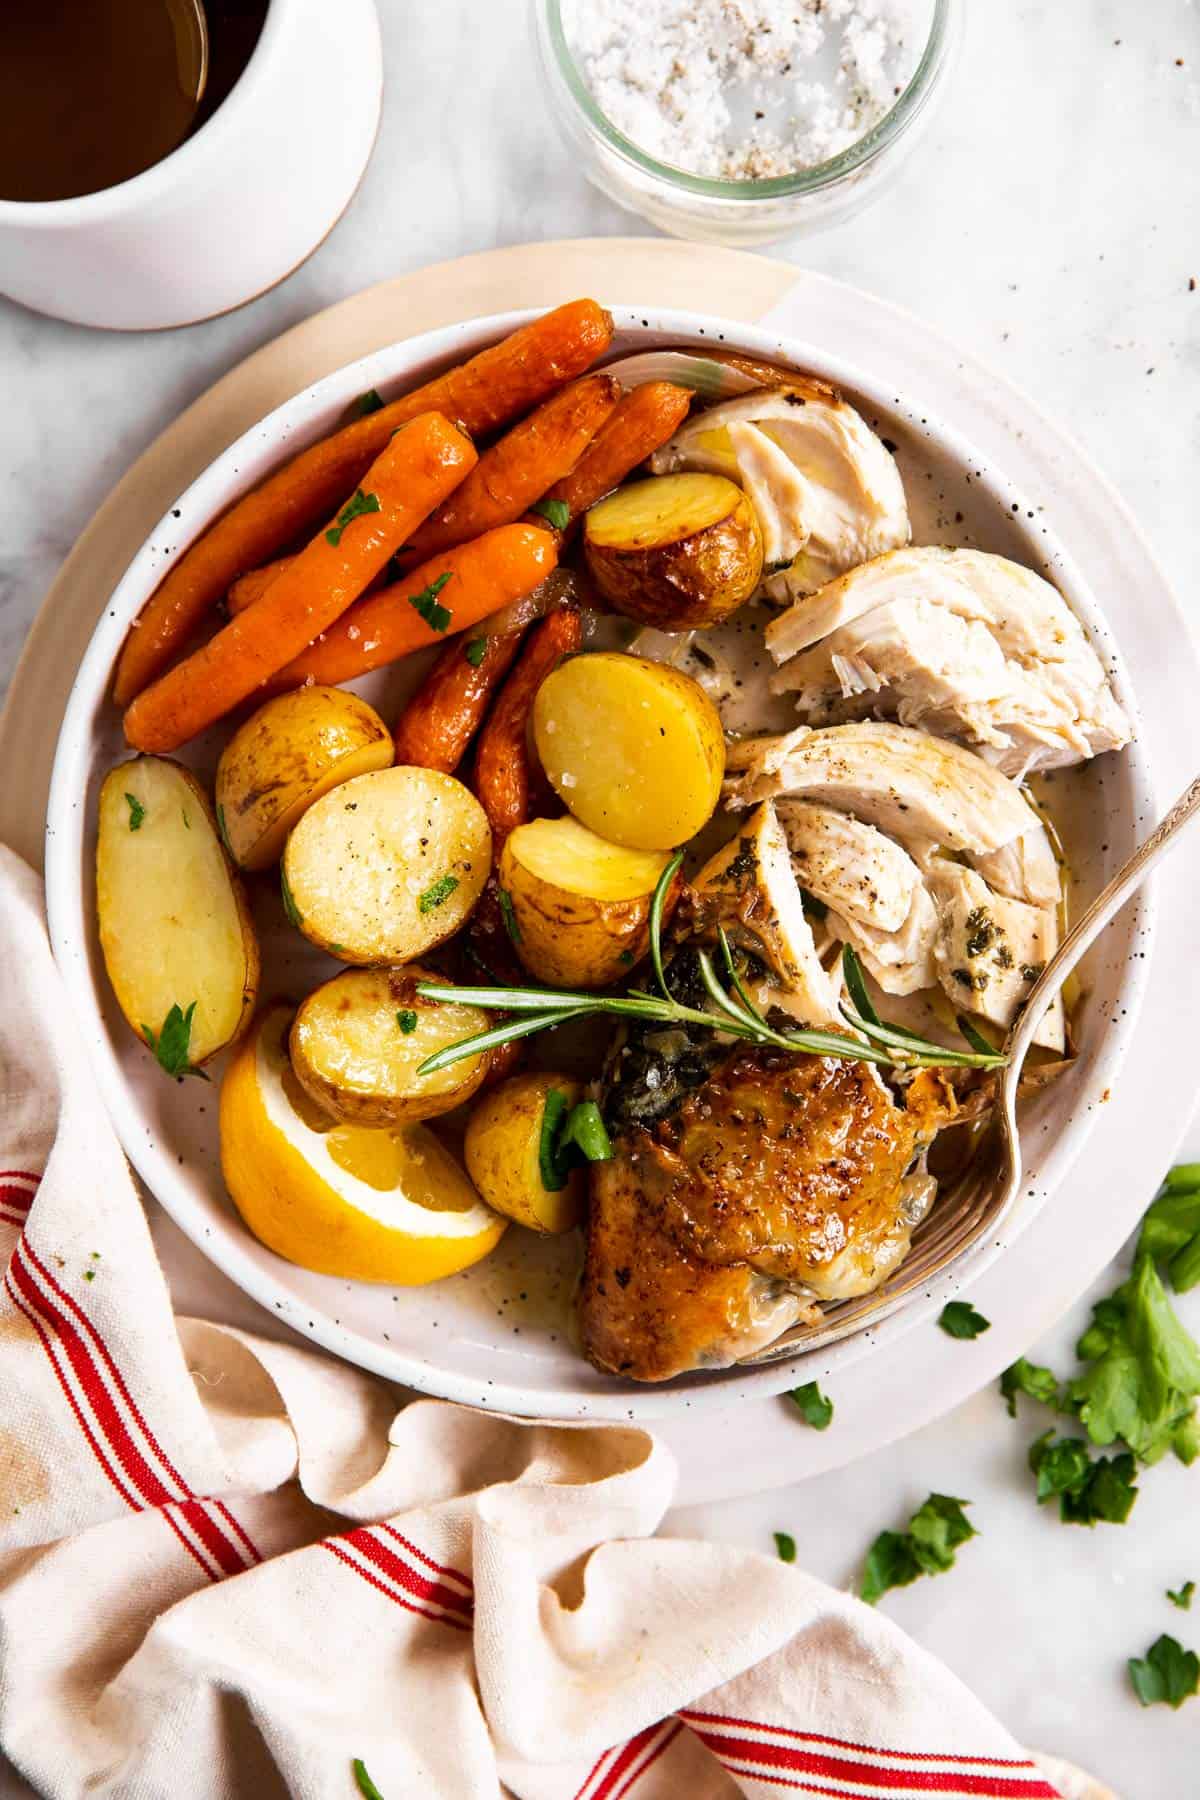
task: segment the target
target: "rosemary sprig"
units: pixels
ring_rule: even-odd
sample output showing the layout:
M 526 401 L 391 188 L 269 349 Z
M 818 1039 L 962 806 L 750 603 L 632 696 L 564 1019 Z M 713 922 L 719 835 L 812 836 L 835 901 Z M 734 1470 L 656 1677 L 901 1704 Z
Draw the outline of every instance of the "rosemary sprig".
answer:
M 714 1011 L 686 1006 L 672 997 L 665 975 L 661 937 L 665 898 L 684 857 L 680 851 L 663 870 L 655 890 L 649 914 L 650 959 L 659 994 L 634 990 L 621 995 L 498 986 L 468 987 L 421 981 L 415 990 L 421 997 L 450 1004 L 471 1005 L 518 1014 L 517 1018 L 442 1048 L 422 1062 L 416 1073 L 424 1076 L 514 1039 L 536 1033 L 577 1017 L 603 1014 L 677 1026 L 698 1026 L 754 1043 L 821 1056 L 833 1056 L 903 1068 L 943 1066 L 1002 1067 L 1005 1057 L 989 1049 L 951 1050 L 903 1028 L 883 1024 L 870 1001 L 860 963 L 851 946 L 843 946 L 842 968 L 850 1003 L 841 1007 L 849 1030 L 776 1030 L 768 1023 L 737 970 L 725 930 L 718 929 L 718 944 L 729 987 L 723 986 L 709 951 L 697 950 L 697 966 Z

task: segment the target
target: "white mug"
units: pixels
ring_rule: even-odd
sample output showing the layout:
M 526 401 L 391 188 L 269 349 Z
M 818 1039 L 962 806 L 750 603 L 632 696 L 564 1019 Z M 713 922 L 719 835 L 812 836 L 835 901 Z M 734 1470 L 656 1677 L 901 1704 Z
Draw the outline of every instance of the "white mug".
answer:
M 377 131 L 382 97 L 382 53 L 373 0 L 270 0 L 259 40 L 238 82 L 206 123 L 163 160 L 119 185 L 76 198 L 45 202 L 0 201 L 0 293 L 42 313 L 85 325 L 132 330 L 177 326 L 216 316 L 260 295 L 288 275 L 320 244 L 351 200 L 367 164 Z

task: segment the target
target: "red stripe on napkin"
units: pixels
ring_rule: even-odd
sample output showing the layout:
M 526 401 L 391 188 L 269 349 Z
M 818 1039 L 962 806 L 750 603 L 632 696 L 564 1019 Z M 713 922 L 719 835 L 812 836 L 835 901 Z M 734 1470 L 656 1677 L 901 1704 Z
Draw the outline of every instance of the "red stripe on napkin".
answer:
M 682 1709 L 678 1716 L 690 1724 L 740 1728 L 756 1734 L 784 1737 L 806 1743 L 823 1744 L 834 1748 L 849 1750 L 868 1757 L 908 1761 L 949 1762 L 964 1766 L 1035 1771 L 1037 1766 L 1027 1759 L 1020 1760 L 985 1757 L 948 1752 L 918 1752 L 886 1748 L 728 1715 L 713 1714 L 691 1709 Z
M 848 1784 L 876 1787 L 886 1793 L 935 1793 L 987 1797 L 991 1800 L 1060 1800 L 1055 1791 L 1030 1767 L 1034 1779 L 979 1772 L 890 1767 L 807 1751 L 777 1742 L 762 1742 L 698 1728 L 697 1733 L 703 1743 L 728 1768 L 745 1764 L 735 1772 L 753 1775 L 755 1779 L 775 1781 L 774 1770 L 817 1776 L 840 1783 L 838 1787 L 811 1791 L 843 1794 Z M 776 1784 L 802 1787 L 806 1784 L 780 1780 Z
M 366 1568 L 340 1546 L 347 1540 L 324 1540 L 320 1547 L 326 1549 L 370 1585 L 406 1610 L 428 1620 L 460 1630 L 469 1630 L 470 1626 L 465 1620 L 452 1614 L 432 1611 L 421 1605 L 417 1604 Z
M 472 1616 L 473 1607 L 470 1599 L 439 1580 L 433 1580 L 394 1552 L 377 1537 L 373 1528 L 361 1527 L 343 1535 L 343 1542 L 351 1545 L 378 1569 L 415 1598 L 468 1619 Z M 443 1573 L 439 1565 L 433 1564 L 439 1575 Z

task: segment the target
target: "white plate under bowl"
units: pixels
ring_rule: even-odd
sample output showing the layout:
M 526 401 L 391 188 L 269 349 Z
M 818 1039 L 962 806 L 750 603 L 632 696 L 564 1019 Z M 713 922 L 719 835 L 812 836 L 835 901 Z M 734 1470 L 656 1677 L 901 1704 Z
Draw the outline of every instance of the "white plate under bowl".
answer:
M 1153 902 L 1145 895 L 1117 920 L 1087 965 L 1078 1065 L 1031 1108 L 1022 1128 L 1030 1174 L 1020 1203 L 999 1232 L 879 1325 L 839 1345 L 773 1365 L 693 1375 L 654 1389 L 601 1376 L 580 1358 L 566 1337 L 561 1247 L 512 1231 L 485 1264 L 430 1288 L 397 1290 L 310 1274 L 279 1259 L 244 1231 L 223 1189 L 217 1151 L 215 1093 L 167 1083 L 130 1034 L 110 995 L 96 938 L 92 870 L 97 790 L 104 774 L 126 751 L 107 687 L 125 630 L 170 564 L 214 516 L 290 454 L 330 431 L 357 395 L 373 385 L 389 397 L 478 349 L 532 315 L 522 312 L 484 318 L 429 333 L 366 356 L 304 391 L 252 428 L 197 479 L 151 534 L 113 594 L 79 669 L 60 734 L 47 813 L 46 878 L 50 935 L 105 1100 L 126 1152 L 151 1190 L 204 1253 L 260 1304 L 333 1352 L 421 1392 L 528 1416 L 646 1420 L 776 1394 L 804 1379 L 824 1378 L 897 1340 L 993 1263 L 1059 1184 L 1088 1136 L 1098 1100 L 1114 1083 L 1142 997 L 1153 933 Z M 839 386 L 896 449 L 919 542 L 968 542 L 1040 568 L 1064 591 L 1110 669 L 1120 697 L 1136 718 L 1135 697 L 1109 631 L 1036 497 L 1018 492 L 958 435 L 876 375 L 807 342 L 693 313 L 617 306 L 615 355 L 663 344 L 721 345 L 809 370 Z M 1084 905 L 1129 853 L 1156 810 L 1145 750 L 1136 741 L 1122 756 L 1098 759 L 1076 778 L 1086 826 L 1072 846 L 1073 905 Z M 272 989 L 303 988 L 334 965 L 277 933 L 278 904 L 273 888 L 259 881 L 254 898 L 266 941 Z M 362 684 L 390 717 L 410 667 Z M 216 732 L 186 759 L 211 772 L 220 743 Z

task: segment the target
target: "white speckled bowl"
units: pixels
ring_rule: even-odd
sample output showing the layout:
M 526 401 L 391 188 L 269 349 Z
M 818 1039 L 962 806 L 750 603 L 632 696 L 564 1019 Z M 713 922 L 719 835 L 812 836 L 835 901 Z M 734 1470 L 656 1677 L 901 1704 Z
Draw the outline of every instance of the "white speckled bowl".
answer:
M 435 331 L 364 357 L 301 393 L 261 421 L 212 464 L 161 521 L 116 588 L 78 672 L 60 735 L 49 802 L 46 854 L 47 905 L 54 948 L 108 1108 L 134 1167 L 181 1227 L 220 1268 L 268 1310 L 339 1355 L 425 1393 L 530 1416 L 643 1420 L 775 1393 L 882 1350 L 963 1287 L 963 1260 L 879 1325 L 841 1344 L 776 1364 L 688 1377 L 650 1389 L 601 1376 L 580 1358 L 566 1338 L 561 1247 L 513 1231 L 478 1268 L 427 1289 L 395 1290 L 314 1275 L 283 1262 L 245 1232 L 222 1187 L 217 1150 L 215 1092 L 167 1083 L 124 1024 L 107 987 L 96 935 L 92 870 L 97 788 L 107 768 L 126 754 L 118 715 L 106 699 L 110 673 L 126 630 L 169 562 L 218 513 L 289 454 L 332 429 L 353 397 L 372 386 L 396 393 L 506 333 L 529 314 L 512 312 Z M 618 306 L 616 355 L 664 344 L 723 345 L 804 368 L 837 384 L 897 448 L 918 542 L 971 542 L 1042 569 L 1064 592 L 1112 670 L 1118 693 L 1136 719 L 1136 705 L 1117 647 L 1043 511 L 1043 495 L 1017 493 L 957 435 L 877 376 L 807 343 L 696 314 Z M 1098 1102 L 1115 1081 L 1141 998 L 1153 934 L 1153 900 L 1146 894 L 1117 921 L 1087 962 L 1078 1065 L 1030 1108 L 1022 1128 L 1028 1171 L 1025 1198 L 999 1234 L 970 1253 L 971 1278 L 987 1267 L 1056 1189 L 1085 1141 Z M 1125 754 L 1092 762 L 1078 778 L 1080 803 L 1093 825 L 1072 847 L 1073 904 L 1082 907 L 1127 856 L 1156 813 L 1146 753 L 1137 741 Z M 274 887 L 261 908 L 268 993 L 303 989 L 334 965 L 278 928 Z M 362 685 L 390 713 L 408 675 L 397 670 Z M 221 741 L 216 732 L 187 759 L 210 773 Z

